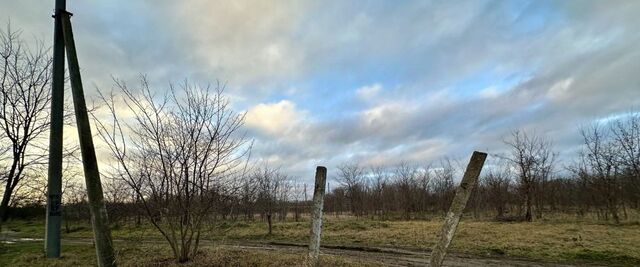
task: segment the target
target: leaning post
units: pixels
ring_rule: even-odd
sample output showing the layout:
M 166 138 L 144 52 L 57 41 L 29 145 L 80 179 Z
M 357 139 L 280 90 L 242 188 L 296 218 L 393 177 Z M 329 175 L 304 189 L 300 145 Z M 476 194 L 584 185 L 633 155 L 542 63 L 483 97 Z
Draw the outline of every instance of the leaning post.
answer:
M 91 132 L 89 119 L 83 89 L 77 55 L 72 30 L 70 19 L 71 13 L 67 12 L 59 12 L 62 16 L 63 33 L 68 63 L 73 100 L 81 151 L 86 186 L 90 209 L 92 226 L 93 230 L 97 256 L 98 266 L 116 266 L 110 229 L 108 223 L 107 213 L 103 197 L 103 192 L 98 167 L 96 155 Z
M 440 239 L 433 248 L 430 260 L 430 266 L 435 267 L 441 266 L 449 246 L 453 238 L 463 212 L 467 204 L 469 198 L 476 184 L 487 156 L 487 154 L 482 152 L 474 151 L 466 169 L 459 187 L 456 189 L 456 193 L 449 210 L 444 221 L 440 236 Z
M 313 207 L 311 216 L 312 222 L 311 221 L 310 237 L 308 261 L 308 266 L 319 266 L 319 254 L 321 238 L 322 223 L 323 207 L 325 191 L 326 178 L 327 168 L 319 165 L 316 170 L 315 179 L 315 183 L 313 199 Z

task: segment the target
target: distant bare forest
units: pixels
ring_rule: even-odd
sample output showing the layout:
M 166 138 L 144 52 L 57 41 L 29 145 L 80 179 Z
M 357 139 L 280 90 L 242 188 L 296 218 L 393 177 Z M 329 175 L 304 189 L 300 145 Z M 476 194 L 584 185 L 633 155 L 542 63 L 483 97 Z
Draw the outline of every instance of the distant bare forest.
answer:
M 563 214 L 590 218 L 617 223 L 636 213 L 640 206 L 640 117 L 637 113 L 629 113 L 621 118 L 597 125 L 584 126 L 580 131 L 583 139 L 582 150 L 571 164 L 560 164 L 554 158 L 558 155 L 553 149 L 553 143 L 540 136 L 516 131 L 504 141 L 510 148 L 510 152 L 503 155 L 494 155 L 483 172 L 478 186 L 471 197 L 467 210 L 468 216 L 510 221 L 528 221 L 544 218 L 546 214 Z M 373 166 L 362 166 L 355 163 L 345 163 L 334 171 L 334 180 L 329 183 L 330 189 L 325 198 L 325 210 L 331 216 L 354 216 L 384 220 L 403 219 L 427 219 L 446 214 L 453 197 L 457 179 L 461 176 L 461 165 L 453 160 L 444 159 L 432 164 L 419 166 L 406 163 L 391 167 Z M 305 186 L 277 169 L 264 167 L 256 168 L 225 188 L 218 188 L 210 192 L 215 203 L 211 208 L 212 218 L 237 220 L 302 220 L 309 211 L 310 199 Z M 139 218 L 141 209 L 131 188 L 117 180 L 112 179 L 107 182 L 105 190 L 108 201 L 109 213 L 113 221 Z M 65 213 L 72 218 L 87 218 L 82 191 L 71 190 Z

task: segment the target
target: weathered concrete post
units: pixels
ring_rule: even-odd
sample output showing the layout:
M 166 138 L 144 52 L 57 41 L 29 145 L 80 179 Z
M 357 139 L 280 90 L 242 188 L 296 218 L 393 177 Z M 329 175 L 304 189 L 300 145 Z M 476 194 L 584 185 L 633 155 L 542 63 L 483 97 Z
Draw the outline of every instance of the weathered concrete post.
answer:
M 68 62 L 74 107 L 83 165 L 86 186 L 90 209 L 92 226 L 93 230 L 97 256 L 98 266 L 116 266 L 110 230 L 108 223 L 107 213 L 103 197 L 103 193 L 94 145 L 93 144 L 88 114 L 83 89 L 78 61 L 70 19 L 70 13 L 66 12 L 60 12 L 62 19 L 63 33 Z
M 323 207 L 325 191 L 326 177 L 327 169 L 322 166 L 318 166 L 316 170 L 315 181 L 315 185 L 313 199 L 313 205 L 311 217 L 312 221 L 311 224 L 310 234 L 309 253 L 307 261 L 308 261 L 308 266 L 319 266 L 319 254 L 321 238 L 322 222 Z
M 441 266 L 449 246 L 455 233 L 463 212 L 466 206 L 471 193 L 476 185 L 479 176 L 485 161 L 487 154 L 482 152 L 474 151 L 465 172 L 459 187 L 456 189 L 456 193 L 449 210 L 444 221 L 440 236 L 439 242 L 434 246 L 430 260 L 430 266 L 435 267 Z
M 65 65 L 64 61 L 65 53 L 61 18 L 60 13 L 65 10 L 66 0 L 55 0 L 54 29 L 53 64 L 51 90 L 51 107 L 50 130 L 48 171 L 47 202 L 45 240 L 45 253 L 47 258 L 56 258 L 60 257 L 60 242 L 62 183 L 63 133 L 64 79 Z

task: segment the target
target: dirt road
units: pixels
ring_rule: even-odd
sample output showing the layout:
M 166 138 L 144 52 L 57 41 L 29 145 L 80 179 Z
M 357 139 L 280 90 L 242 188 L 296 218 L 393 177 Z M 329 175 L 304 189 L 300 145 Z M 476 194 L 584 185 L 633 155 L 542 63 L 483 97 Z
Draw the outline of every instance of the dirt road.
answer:
M 429 253 L 397 249 L 362 247 L 322 246 L 321 254 L 338 256 L 350 258 L 363 262 L 370 262 L 387 266 L 428 266 L 429 258 Z M 485 258 L 476 256 L 459 254 L 448 254 L 443 265 L 448 266 L 466 267 L 469 266 L 575 266 L 547 263 L 543 263 L 516 259 L 494 258 Z M 230 248 L 252 250 L 250 249 L 282 251 L 286 250 L 294 252 L 305 253 L 307 247 L 295 244 L 272 243 L 268 244 L 226 244 L 222 245 Z

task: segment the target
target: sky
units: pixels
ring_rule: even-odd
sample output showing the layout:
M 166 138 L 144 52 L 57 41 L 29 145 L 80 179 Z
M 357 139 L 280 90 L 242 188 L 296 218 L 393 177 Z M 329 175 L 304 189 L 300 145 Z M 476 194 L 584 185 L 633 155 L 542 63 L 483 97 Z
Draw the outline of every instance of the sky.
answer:
M 316 165 L 327 165 L 331 176 L 340 163 L 357 162 L 364 166 L 376 165 L 389 166 L 403 162 L 422 165 L 447 157 L 466 161 L 473 150 L 502 153 L 507 149 L 503 141 L 514 130 L 534 132 L 552 140 L 562 165 L 576 156 L 581 140 L 578 129 L 582 125 L 640 109 L 640 0 L 499 1 L 234 1 L 104 0 L 100 1 L 68 1 L 67 9 L 74 14 L 72 21 L 86 93 L 89 99 L 95 99 L 95 91 L 113 89 L 113 77 L 134 83 L 140 74 L 146 74 L 156 91 L 166 90 L 169 83 L 187 80 L 200 84 L 223 82 L 234 109 L 246 113 L 245 130 L 254 143 L 252 157 L 280 168 L 301 181 L 311 181 Z M 51 42 L 53 1 L 31 0 L 0 0 L 0 22 L 22 29 L 24 38 Z

